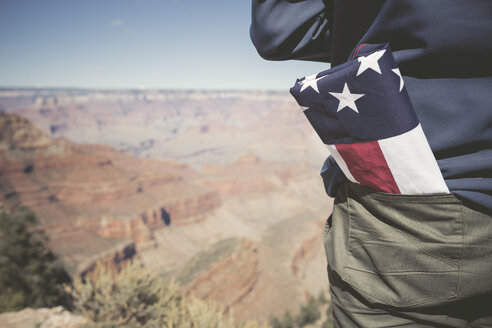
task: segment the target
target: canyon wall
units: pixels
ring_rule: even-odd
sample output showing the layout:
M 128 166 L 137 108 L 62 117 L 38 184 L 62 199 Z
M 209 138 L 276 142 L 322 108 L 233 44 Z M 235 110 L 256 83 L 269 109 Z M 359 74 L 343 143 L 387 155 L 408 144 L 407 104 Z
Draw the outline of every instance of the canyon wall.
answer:
M 285 310 L 295 311 L 307 296 L 327 287 L 326 267 L 321 240 L 322 222 L 329 214 L 331 203 L 324 193 L 318 172 L 327 151 L 288 93 L 275 92 L 137 90 L 0 90 L 0 106 L 5 113 L 0 116 L 0 200 L 3 207 L 10 210 L 27 205 L 38 215 L 41 226 L 50 236 L 49 245 L 60 255 L 72 274 L 89 274 L 98 261 L 111 270 L 118 270 L 125 262 L 137 258 L 158 275 L 181 280 L 184 293 L 215 301 L 234 312 L 237 319 L 266 318 L 271 314 L 282 315 Z

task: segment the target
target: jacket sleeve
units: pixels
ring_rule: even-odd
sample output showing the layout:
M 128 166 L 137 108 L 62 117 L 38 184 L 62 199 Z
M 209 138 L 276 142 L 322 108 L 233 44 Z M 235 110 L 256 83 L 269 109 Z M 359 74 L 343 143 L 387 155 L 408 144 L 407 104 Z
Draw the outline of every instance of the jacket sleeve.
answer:
M 295 59 L 330 62 L 330 24 L 331 17 L 330 0 L 252 0 L 252 21 L 250 29 L 250 34 L 252 41 L 261 57 L 270 60 L 278 60 Z

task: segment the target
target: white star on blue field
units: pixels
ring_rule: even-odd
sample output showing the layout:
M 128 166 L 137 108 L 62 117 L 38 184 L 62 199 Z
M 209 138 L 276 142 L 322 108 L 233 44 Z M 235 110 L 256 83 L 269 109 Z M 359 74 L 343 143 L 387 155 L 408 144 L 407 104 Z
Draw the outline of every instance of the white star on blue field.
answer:
M 185 0 L 1 0 L 0 5 L 0 87 L 72 87 L 95 88 L 156 88 L 179 89 L 263 89 L 288 91 L 297 78 L 328 69 L 330 64 L 299 61 L 271 62 L 263 60 L 257 53 L 250 40 L 249 29 L 251 18 L 251 1 L 212 0 L 208 1 Z
M 330 94 L 339 100 L 337 111 L 338 112 L 347 107 L 351 109 L 357 113 L 359 113 L 358 109 L 355 103 L 355 101 L 364 96 L 366 94 L 359 94 L 351 93 L 348 87 L 347 83 L 345 83 L 344 86 L 343 91 L 340 93 L 333 92 L 329 92 Z
M 382 74 L 381 71 L 378 61 L 384 54 L 386 50 L 381 50 L 366 56 L 362 56 L 357 58 L 360 63 L 359 69 L 356 76 L 358 76 L 368 69 L 370 69 L 378 73 L 378 74 Z

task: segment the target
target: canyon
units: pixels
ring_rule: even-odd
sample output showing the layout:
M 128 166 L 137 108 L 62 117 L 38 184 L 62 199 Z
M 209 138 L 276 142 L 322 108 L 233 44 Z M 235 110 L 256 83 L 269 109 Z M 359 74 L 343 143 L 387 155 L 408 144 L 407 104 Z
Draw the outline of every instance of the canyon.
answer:
M 308 296 L 327 289 L 326 264 L 322 243 L 322 227 L 331 209 L 331 201 L 324 193 L 319 171 L 327 151 L 289 95 L 282 92 L 169 90 L 0 89 L 0 193 L 2 206 L 10 211 L 25 205 L 37 214 L 41 226 L 50 237 L 49 244 L 65 263 L 72 275 L 84 275 L 100 260 L 116 270 L 123 262 L 137 258 L 166 280 L 177 279 L 186 294 L 217 302 L 234 313 L 238 319 L 265 319 L 272 314 L 279 315 L 286 310 L 295 311 Z

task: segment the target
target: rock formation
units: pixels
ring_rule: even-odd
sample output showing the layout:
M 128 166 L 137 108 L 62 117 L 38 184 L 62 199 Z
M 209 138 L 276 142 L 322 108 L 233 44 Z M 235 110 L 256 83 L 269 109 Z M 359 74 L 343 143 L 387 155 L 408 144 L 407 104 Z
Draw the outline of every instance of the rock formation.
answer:
M 154 230 L 170 225 L 189 224 L 204 218 L 221 204 L 217 190 L 197 184 L 192 181 L 198 174 L 185 165 L 166 161 L 150 161 L 123 154 L 107 146 L 74 144 L 66 140 L 49 138 L 25 119 L 13 114 L 0 114 L 0 191 L 3 196 L 3 205 L 10 210 L 20 206 L 28 206 L 39 216 L 41 224 L 51 238 L 50 244 L 69 264 L 72 270 L 79 271 L 83 259 L 105 254 L 105 250 L 119 243 L 118 240 L 130 240 L 138 246 L 148 247 L 152 245 Z
M 45 328 L 77 328 L 84 324 L 88 324 L 89 320 L 80 315 L 78 315 L 68 312 L 60 306 L 53 308 L 40 308 L 36 309 L 26 308 L 20 311 L 0 314 L 0 326 L 3 328 L 30 328 L 34 327 Z
M 184 285 L 185 295 L 193 295 L 205 300 L 221 304 L 227 310 L 239 304 L 243 298 L 253 290 L 260 274 L 258 267 L 258 251 L 257 246 L 251 241 L 247 239 L 235 240 L 226 240 L 225 244 L 229 244 L 229 249 L 225 250 L 224 254 L 213 260 L 207 265 L 196 265 L 201 262 L 202 264 L 207 257 L 213 256 L 214 248 L 206 252 L 197 254 L 179 274 L 179 279 L 188 283 Z M 215 251 L 219 248 L 215 244 Z M 188 276 L 194 273 L 192 277 Z

